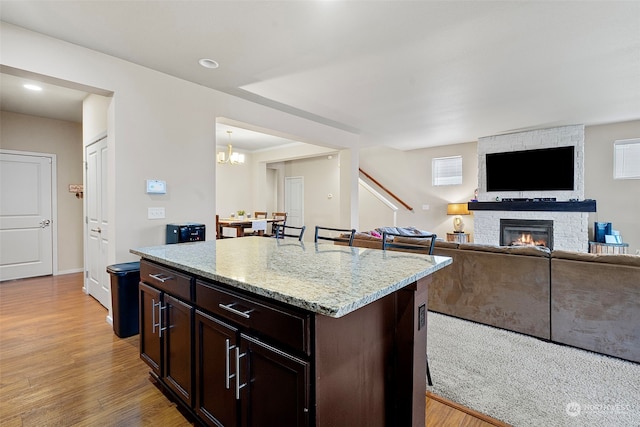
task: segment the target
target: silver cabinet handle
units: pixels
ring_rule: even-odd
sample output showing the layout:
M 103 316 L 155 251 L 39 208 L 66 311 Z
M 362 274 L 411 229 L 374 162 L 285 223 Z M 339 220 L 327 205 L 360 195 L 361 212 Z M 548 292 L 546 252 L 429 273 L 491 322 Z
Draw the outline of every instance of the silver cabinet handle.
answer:
M 150 277 L 163 283 L 170 280 L 174 280 L 175 279 L 174 277 L 165 275 L 161 273 L 153 274 L 150 273 L 149 275 Z
M 155 333 L 155 327 L 157 326 L 155 320 L 155 309 L 156 305 L 155 303 L 155 299 L 152 299 L 152 333 Z
M 101 233 L 101 228 L 99 227 L 97 228 L 92 228 L 90 231 L 98 233 Z
M 236 358 L 235 356 L 236 366 L 236 399 L 239 400 L 240 398 L 240 389 L 246 386 L 247 384 L 248 383 L 240 384 L 240 359 L 248 354 L 244 353 L 240 354 L 240 350 L 238 346 L 236 346 L 235 348 Z
M 161 339 L 162 335 L 162 331 L 168 328 L 162 328 L 162 310 L 166 309 L 166 306 L 163 307 L 161 301 L 155 302 L 155 299 L 152 299 L 152 333 L 155 333 L 156 327 L 158 328 L 158 334 Z M 155 310 L 158 306 L 158 321 L 156 322 Z
M 236 347 L 235 345 L 230 345 L 230 340 L 226 338 L 225 343 L 225 383 L 226 389 L 230 389 L 230 380 L 236 375 L 234 374 L 230 374 L 230 351 Z
M 237 303 L 232 303 L 225 305 L 221 303 L 220 302 L 219 307 L 237 315 L 241 316 L 241 317 L 249 319 L 250 317 L 250 313 L 254 310 L 252 309 L 248 310 L 244 312 L 234 309 L 233 306 Z
M 159 309 L 158 308 L 159 317 L 159 321 L 158 325 L 159 329 L 159 338 L 162 338 L 162 332 L 170 328 L 168 326 L 162 327 L 163 321 L 162 311 L 166 310 L 167 306 L 166 303 L 163 307 L 159 301 L 158 305 Z M 166 324 L 166 319 L 165 322 Z

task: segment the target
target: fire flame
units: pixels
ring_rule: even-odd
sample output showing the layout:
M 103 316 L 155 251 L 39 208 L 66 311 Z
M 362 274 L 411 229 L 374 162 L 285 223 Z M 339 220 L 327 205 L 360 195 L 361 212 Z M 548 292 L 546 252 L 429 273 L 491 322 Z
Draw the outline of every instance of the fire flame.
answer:
M 512 241 L 511 246 L 545 246 L 546 248 L 547 242 L 544 240 L 534 240 L 531 233 L 522 233 L 517 240 Z

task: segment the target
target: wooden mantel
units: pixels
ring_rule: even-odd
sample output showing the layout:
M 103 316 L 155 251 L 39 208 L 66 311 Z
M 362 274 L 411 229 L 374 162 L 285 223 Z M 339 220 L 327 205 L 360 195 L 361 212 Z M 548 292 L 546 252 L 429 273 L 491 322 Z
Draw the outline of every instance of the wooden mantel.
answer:
M 596 200 L 570 201 L 528 201 L 502 201 L 480 202 L 468 202 L 468 209 L 471 211 L 544 211 L 567 212 L 596 212 Z

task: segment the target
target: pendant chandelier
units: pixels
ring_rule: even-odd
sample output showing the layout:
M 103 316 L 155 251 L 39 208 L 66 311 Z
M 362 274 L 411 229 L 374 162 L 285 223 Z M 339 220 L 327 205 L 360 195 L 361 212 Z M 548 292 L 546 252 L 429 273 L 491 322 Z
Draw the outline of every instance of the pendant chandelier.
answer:
M 228 163 L 233 165 L 244 164 L 245 160 L 245 155 L 237 152 L 233 152 L 231 142 L 231 136 L 232 132 L 231 130 L 227 130 L 228 135 L 229 139 L 228 149 L 226 153 L 222 151 L 217 153 L 217 163 L 223 164 L 224 163 Z

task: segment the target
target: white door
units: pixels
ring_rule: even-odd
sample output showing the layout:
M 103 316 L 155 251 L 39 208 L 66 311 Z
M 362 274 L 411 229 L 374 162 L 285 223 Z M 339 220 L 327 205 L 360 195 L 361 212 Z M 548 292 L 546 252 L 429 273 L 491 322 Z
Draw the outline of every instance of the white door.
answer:
M 52 197 L 53 185 L 52 166 L 54 155 L 39 155 L 0 153 L 0 280 L 7 280 L 53 274 L 53 258 Z
M 86 250 L 87 255 L 86 266 L 85 285 L 87 292 L 107 308 L 111 306 L 110 287 L 110 275 L 106 272 L 108 251 L 108 228 L 106 174 L 107 170 L 107 139 L 106 137 L 86 147 L 86 186 L 85 190 L 87 235 Z
M 304 177 L 285 177 L 285 210 L 287 213 L 287 225 L 295 226 L 299 227 L 304 225 Z

